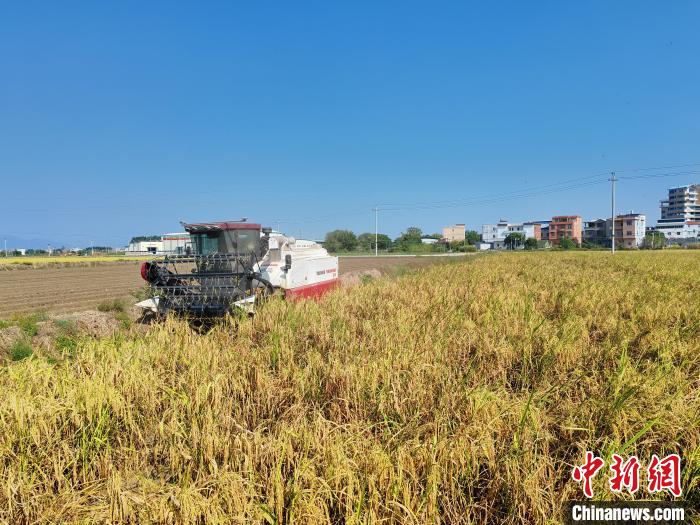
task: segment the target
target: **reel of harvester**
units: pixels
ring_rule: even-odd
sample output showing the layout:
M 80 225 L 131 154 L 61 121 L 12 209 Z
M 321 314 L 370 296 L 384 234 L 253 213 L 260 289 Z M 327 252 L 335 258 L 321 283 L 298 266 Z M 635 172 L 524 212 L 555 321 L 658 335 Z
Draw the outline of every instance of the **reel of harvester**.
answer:
M 219 317 L 239 309 L 251 312 L 258 296 L 273 293 L 273 286 L 255 270 L 257 262 L 255 253 L 243 254 L 212 253 L 203 255 L 174 255 L 142 264 L 141 275 L 148 283 L 151 297 L 137 305 L 162 314 L 169 312 L 202 318 Z

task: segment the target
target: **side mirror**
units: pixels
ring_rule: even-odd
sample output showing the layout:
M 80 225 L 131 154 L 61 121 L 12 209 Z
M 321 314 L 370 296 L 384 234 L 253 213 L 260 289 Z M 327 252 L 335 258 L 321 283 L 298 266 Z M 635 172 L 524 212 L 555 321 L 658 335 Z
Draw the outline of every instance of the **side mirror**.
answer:
M 291 254 L 287 254 L 286 256 L 285 254 L 285 265 L 283 269 L 285 271 L 289 271 L 287 270 L 291 269 L 292 263 L 292 258 Z

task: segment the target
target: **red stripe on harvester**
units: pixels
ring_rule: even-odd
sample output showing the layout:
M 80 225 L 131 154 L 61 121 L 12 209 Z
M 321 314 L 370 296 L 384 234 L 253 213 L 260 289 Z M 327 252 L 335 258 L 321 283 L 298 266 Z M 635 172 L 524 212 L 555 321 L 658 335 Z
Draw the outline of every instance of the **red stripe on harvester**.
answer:
M 298 287 L 286 290 L 285 294 L 285 298 L 293 300 L 295 299 L 308 298 L 318 298 L 339 285 L 339 279 L 336 278 L 318 283 Z

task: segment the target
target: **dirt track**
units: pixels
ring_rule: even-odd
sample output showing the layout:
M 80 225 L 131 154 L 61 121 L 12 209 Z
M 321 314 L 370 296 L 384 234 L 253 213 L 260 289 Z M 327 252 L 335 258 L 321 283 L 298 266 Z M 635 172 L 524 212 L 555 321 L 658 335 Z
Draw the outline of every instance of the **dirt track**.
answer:
M 90 309 L 104 302 L 116 299 L 123 299 L 128 302 L 133 302 L 134 298 L 130 293 L 143 288 L 144 282 L 139 275 L 139 263 L 130 263 L 108 264 L 85 267 L 44 268 L 0 271 L 0 319 L 8 317 L 12 314 L 37 311 L 58 312 L 72 312 Z M 376 269 L 384 273 L 395 267 L 420 267 L 440 261 L 444 257 L 340 257 L 340 271 L 341 275 L 357 271 Z

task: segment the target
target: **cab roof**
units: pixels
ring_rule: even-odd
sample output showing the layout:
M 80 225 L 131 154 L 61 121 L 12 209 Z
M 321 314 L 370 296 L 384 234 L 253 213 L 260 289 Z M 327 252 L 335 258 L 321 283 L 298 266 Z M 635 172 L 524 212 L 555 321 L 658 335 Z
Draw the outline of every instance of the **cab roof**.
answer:
M 261 224 L 257 223 L 252 223 L 237 221 L 224 221 L 222 222 L 200 223 L 182 223 L 184 229 L 190 233 L 199 233 L 234 230 L 252 230 L 261 231 Z

